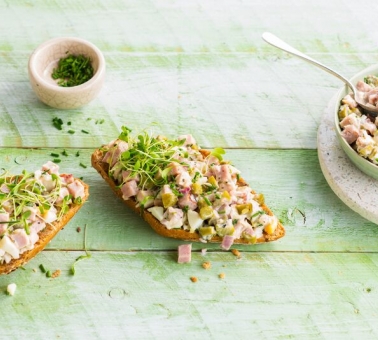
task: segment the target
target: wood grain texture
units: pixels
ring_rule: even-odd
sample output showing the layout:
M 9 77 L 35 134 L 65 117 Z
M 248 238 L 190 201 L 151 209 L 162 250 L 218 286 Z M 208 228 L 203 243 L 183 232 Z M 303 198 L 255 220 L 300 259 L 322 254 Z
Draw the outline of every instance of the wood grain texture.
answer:
M 317 129 L 327 103 L 342 84 L 330 75 L 265 43 L 260 36 L 265 30 L 276 34 L 297 48 L 349 77 L 378 61 L 378 38 L 374 27 L 378 3 L 362 0 L 356 4 L 346 0 L 265 1 L 97 0 L 90 3 L 70 0 L 52 1 L 0 1 L 0 168 L 9 168 L 17 173 L 25 168 L 32 170 L 66 149 L 70 156 L 61 156 L 61 170 L 83 178 L 90 186 L 90 199 L 75 217 L 42 252 L 22 269 L 0 278 L 1 338 L 8 339 L 188 339 L 193 337 L 211 339 L 235 338 L 242 339 L 378 339 L 377 306 L 378 227 L 346 207 L 327 185 L 319 166 L 316 147 Z M 265 194 L 266 201 L 285 226 L 287 235 L 277 242 L 256 246 L 240 247 L 242 258 L 220 251 L 217 245 L 193 244 L 193 261 L 187 265 L 178 265 L 176 249 L 180 242 L 158 236 L 136 214 L 127 210 L 90 165 L 90 156 L 93 150 L 117 137 L 121 125 L 128 125 L 136 131 L 147 128 L 169 136 L 192 133 L 203 148 L 224 147 L 229 158 L 255 190 Z M 29 56 L 40 43 L 58 36 L 75 36 L 89 40 L 101 49 L 107 62 L 107 76 L 103 89 L 94 101 L 81 109 L 64 111 L 49 108 L 38 101 L 28 82 L 27 65 Z M 42 263 L 51 270 L 62 269 L 61 277 L 48 280 L 37 268 Z M 69 275 L 70 267 L 87 246 L 93 257 L 76 263 L 76 276 Z M 19 286 L 14 297 L 5 295 L 6 286 L 13 281 Z M 65 124 L 61 132 L 51 124 L 54 117 L 62 118 Z M 202 269 L 202 261 L 211 261 L 212 269 Z M 190 276 L 198 276 L 197 284 L 190 281 Z M 69 121 L 75 134 L 67 133 Z M 203 248 L 209 250 L 206 256 L 200 255 Z M 222 272 L 226 275 L 222 281 L 217 275 Z
M 243 247 L 245 251 L 377 251 L 378 227 L 350 210 L 330 189 L 321 172 L 316 150 L 227 150 L 225 157 L 238 167 L 246 180 L 256 191 L 264 194 L 267 203 L 286 228 L 286 236 L 281 240 L 268 244 Z M 52 160 L 51 152 L 60 153 L 65 150 L 69 156 L 61 156 L 60 171 L 72 173 L 77 177 L 81 177 L 90 187 L 90 198 L 73 220 L 64 230 L 59 233 L 50 246 L 53 249 L 83 249 L 83 234 L 76 231 L 77 227 L 88 227 L 87 242 L 89 249 L 106 250 L 176 249 L 180 242 L 159 236 L 136 214 L 124 206 L 94 169 L 90 167 L 90 159 L 93 149 L 57 149 L 0 149 L 0 164 L 18 173 L 24 169 L 31 171 L 38 168 L 48 160 Z M 194 249 L 201 249 L 204 244 L 193 244 Z M 205 245 L 211 249 L 219 249 L 219 245 Z M 80 164 L 88 166 L 84 169 Z M 75 156 L 79 150 L 79 157 Z
M 335 339 L 376 338 L 378 334 L 376 319 L 378 311 L 375 301 L 377 297 L 378 261 L 377 254 L 297 253 L 241 253 L 241 259 L 230 253 L 209 252 L 204 256 L 199 252 L 194 253 L 190 264 L 177 264 L 177 254 L 173 252 L 133 252 L 127 253 L 93 252 L 91 258 L 77 263 L 75 276 L 69 275 L 69 270 L 75 259 L 81 252 L 68 252 L 45 251 L 39 258 L 32 261 L 22 270 L 6 277 L 0 277 L 0 290 L 4 290 L 9 282 L 17 282 L 18 288 L 13 298 L 0 293 L 0 303 L 4 311 L 2 336 L 8 339 L 30 338 L 111 339 L 121 338 L 156 339 L 225 338 L 231 337 L 268 339 L 277 338 Z M 62 273 L 59 278 L 49 279 L 37 269 L 40 263 L 51 270 L 60 269 Z M 210 262 L 213 266 L 207 270 L 201 267 L 204 261 Z M 199 281 L 194 283 L 189 279 L 194 275 Z M 225 279 L 219 279 L 219 273 L 224 273 Z

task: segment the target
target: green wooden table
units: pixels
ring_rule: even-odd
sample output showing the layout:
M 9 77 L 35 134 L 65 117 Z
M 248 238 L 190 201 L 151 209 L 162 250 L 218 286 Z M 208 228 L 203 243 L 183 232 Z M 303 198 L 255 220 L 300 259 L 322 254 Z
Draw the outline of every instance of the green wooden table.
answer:
M 265 43 L 260 36 L 265 30 L 275 33 L 302 51 L 349 76 L 378 61 L 378 40 L 374 26 L 377 4 L 364 0 L 357 5 L 342 0 L 292 1 L 265 0 L 235 1 L 106 0 L 88 1 L 12 1 L 0 0 L 0 167 L 10 169 L 16 173 L 24 169 L 34 170 L 51 158 L 50 154 L 66 150 L 69 156 L 62 156 L 61 169 L 84 179 L 90 186 L 90 199 L 75 217 L 42 252 L 22 269 L 0 278 L 0 339 L 276 339 L 378 339 L 378 227 L 346 206 L 331 190 L 320 168 L 317 152 L 317 131 L 327 104 L 342 85 L 338 79 Z M 203 148 L 224 147 L 227 156 L 256 190 L 264 193 L 267 203 L 286 227 L 287 235 L 277 242 L 255 246 L 239 246 L 240 258 L 219 249 L 219 245 L 193 244 L 192 263 L 177 265 L 177 248 L 182 242 L 158 236 L 135 214 L 124 207 L 90 165 L 90 156 L 94 149 L 116 137 L 124 124 L 138 131 L 150 127 L 162 134 L 172 137 L 191 132 Z M 107 80 L 99 96 L 82 109 L 63 111 L 49 108 L 37 100 L 28 81 L 27 62 L 34 47 L 56 36 L 77 36 L 91 41 L 103 51 L 107 65 Z M 56 116 L 78 131 L 73 135 L 53 127 L 52 121 Z M 41 264 L 62 271 L 57 279 L 46 278 L 37 267 Z M 85 246 L 92 256 L 77 263 L 75 276 L 70 274 L 70 268 L 78 256 L 85 254 Z M 6 286 L 15 282 L 18 288 L 14 296 L 5 295 Z M 202 268 L 203 261 L 211 261 L 212 269 Z M 198 276 L 198 283 L 191 282 L 190 276 Z M 83 126 L 89 133 L 80 133 Z

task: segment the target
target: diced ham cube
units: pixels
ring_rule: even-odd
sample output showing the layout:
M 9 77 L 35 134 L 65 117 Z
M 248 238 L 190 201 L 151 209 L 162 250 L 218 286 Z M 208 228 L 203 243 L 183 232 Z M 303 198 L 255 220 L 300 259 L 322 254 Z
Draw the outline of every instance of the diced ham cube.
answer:
M 13 232 L 10 236 L 13 241 L 14 241 L 18 248 L 19 249 L 21 249 L 28 245 L 30 241 L 28 236 L 26 233 L 25 229 L 17 229 L 13 231 Z
M 356 85 L 356 87 L 358 91 L 367 92 L 371 90 L 373 88 L 370 85 L 362 81 L 358 81 Z
M 356 108 L 357 106 L 357 104 L 355 100 L 351 97 L 352 96 L 348 94 L 348 95 L 343 98 L 341 102 L 344 104 L 346 104 L 351 108 Z
M 179 198 L 178 203 L 179 207 L 182 208 L 187 207 L 191 210 L 195 210 L 197 207 L 197 203 L 193 196 L 189 192 L 185 192 L 182 197 Z
M 224 250 L 229 250 L 232 245 L 234 241 L 234 237 L 230 235 L 225 235 L 222 240 L 221 247 Z
M 56 164 L 50 161 L 49 161 L 42 166 L 42 171 L 48 172 L 50 174 L 59 174 L 59 166 Z
M 67 184 L 69 184 L 73 182 L 74 180 L 74 176 L 71 174 L 62 174 L 60 175 L 62 182 L 62 183 Z
M 356 141 L 359 136 L 359 131 L 357 127 L 353 125 L 347 125 L 341 133 L 341 136 L 345 139 L 348 144 L 351 144 Z
M 340 121 L 340 126 L 343 128 L 347 126 L 348 125 L 353 125 L 357 127 L 359 126 L 359 122 L 356 115 L 354 114 L 349 114 L 349 115 L 342 119 L 341 123 Z
M 137 195 L 138 191 L 137 183 L 135 180 L 131 180 L 122 185 L 121 189 L 123 196 L 121 197 L 126 200 L 133 196 Z
M 5 222 L 9 221 L 9 213 L 5 212 L 4 213 L 0 213 L 0 222 Z M 0 235 L 2 235 L 7 229 L 8 224 L 6 223 L 0 223 Z
M 188 135 L 182 135 L 178 137 L 178 140 L 183 140 L 183 139 L 185 140 L 184 145 L 194 145 L 196 144 L 196 140 L 194 138 L 191 134 L 186 134 Z
M 192 246 L 193 245 L 189 244 L 178 245 L 178 263 L 187 263 L 191 262 L 191 252 Z
M 76 180 L 75 181 L 67 185 L 67 188 L 69 192 L 72 196 L 75 199 L 79 197 L 84 197 L 84 187 L 82 183 L 80 181 Z

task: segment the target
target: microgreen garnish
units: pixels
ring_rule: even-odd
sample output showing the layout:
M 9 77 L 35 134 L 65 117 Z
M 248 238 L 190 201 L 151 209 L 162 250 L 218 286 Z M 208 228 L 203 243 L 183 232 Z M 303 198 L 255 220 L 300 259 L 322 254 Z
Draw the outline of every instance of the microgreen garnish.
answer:
M 225 154 L 225 150 L 222 148 L 215 148 L 211 151 L 211 155 L 212 155 L 219 159 L 219 161 L 222 161 L 223 157 L 221 156 Z
M 58 80 L 58 85 L 65 87 L 70 87 L 80 85 L 84 83 L 93 77 L 94 70 L 91 64 L 90 58 L 83 55 L 75 55 L 71 54 L 66 57 L 60 59 L 58 63 L 58 67 L 53 70 L 52 77 L 53 79 Z
M 120 160 L 120 164 L 124 170 L 131 172 L 130 177 L 132 177 L 138 174 L 140 178 L 141 187 L 148 188 L 154 186 L 160 187 L 168 183 L 168 177 L 173 162 L 180 163 L 175 157 L 179 147 L 183 145 L 184 140 L 171 140 L 161 137 L 152 137 L 146 132 L 141 133 L 134 137 L 130 134 L 132 130 L 127 127 L 123 126 L 119 139 L 127 142 L 129 147 L 127 151 L 123 152 Z
M 75 267 L 76 263 L 84 259 L 88 259 L 91 258 L 91 255 L 88 251 L 86 245 L 86 239 L 87 229 L 87 225 L 85 225 L 84 232 L 84 247 L 85 255 L 82 255 L 76 258 L 76 259 L 72 265 L 71 268 L 71 274 L 74 275 L 75 275 L 76 271 Z

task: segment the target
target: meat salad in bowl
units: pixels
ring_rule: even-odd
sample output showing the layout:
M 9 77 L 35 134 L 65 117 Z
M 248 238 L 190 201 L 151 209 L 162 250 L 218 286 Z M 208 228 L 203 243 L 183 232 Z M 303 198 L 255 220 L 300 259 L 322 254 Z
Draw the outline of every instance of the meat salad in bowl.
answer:
M 339 91 L 336 103 L 335 112 L 335 124 L 338 139 L 342 148 L 353 163 L 362 171 L 373 178 L 378 179 L 378 117 L 367 114 L 361 109 L 355 100 L 353 93 L 346 87 Z M 378 66 L 375 65 L 355 75 L 350 81 L 355 85 L 359 95 L 370 107 L 378 107 Z

